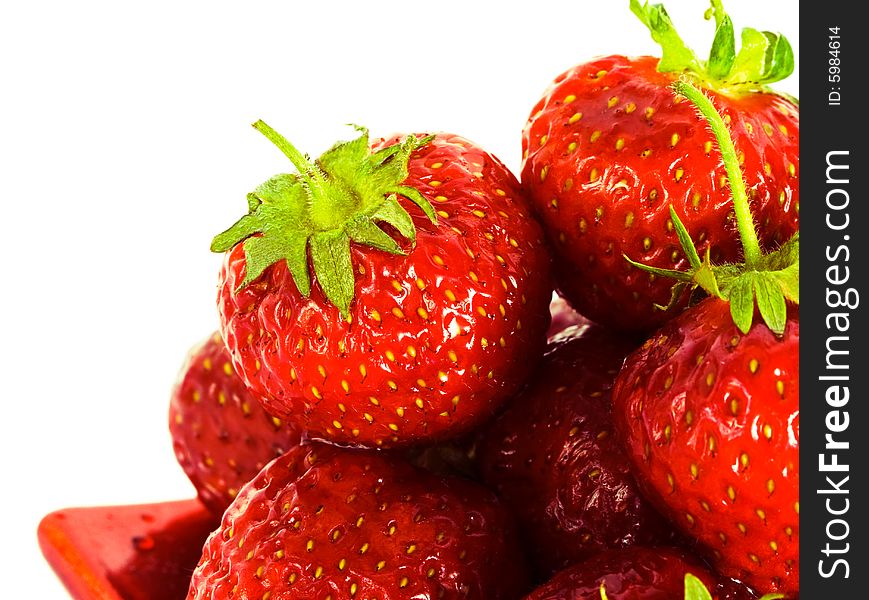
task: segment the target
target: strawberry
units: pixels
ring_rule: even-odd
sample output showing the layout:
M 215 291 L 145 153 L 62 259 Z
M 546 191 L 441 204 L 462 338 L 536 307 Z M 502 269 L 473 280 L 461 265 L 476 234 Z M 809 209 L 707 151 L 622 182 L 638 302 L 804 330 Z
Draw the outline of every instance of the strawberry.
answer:
M 694 557 L 681 550 L 667 547 L 648 548 L 640 546 L 633 546 L 628 548 L 607 551 L 597 554 L 558 573 L 547 582 L 526 596 L 524 600 L 674 600 L 681 598 L 688 600 L 748 600 L 754 597 L 735 583 L 724 580 L 710 572 L 706 566 Z
M 50 513 L 41 520 L 38 530 L 38 538 L 43 554 L 75 600 L 180 600 L 189 588 L 190 575 L 200 556 L 203 543 L 218 524 L 218 519 L 196 499 L 152 504 L 69 508 Z
M 301 436 L 296 425 L 268 415 L 248 391 L 233 369 L 229 355 L 219 334 L 215 334 L 191 350 L 175 384 L 170 402 L 169 425 L 176 457 L 196 489 L 201 501 L 217 515 L 221 515 L 243 485 L 257 474 L 265 464 L 298 444 Z
M 715 267 L 707 256 L 702 262 L 687 232 L 674 213 L 674 222 L 693 269 L 687 275 L 646 267 L 656 274 L 677 276 L 681 285 L 699 285 L 711 296 L 669 322 L 625 361 L 613 388 L 614 420 L 646 494 L 683 533 L 700 542 L 722 574 L 744 581 L 762 592 L 797 593 L 799 586 L 799 324 L 797 316 L 799 297 L 799 234 L 769 256 L 761 254 L 735 152 L 725 124 L 703 92 L 682 83 L 677 90 L 691 100 L 708 120 L 722 149 L 733 196 L 733 204 L 747 263 Z
M 655 306 L 668 304 L 671 289 L 667 281 L 633 267 L 623 259 L 623 254 L 658 268 L 683 269 L 688 259 L 681 250 L 670 213 L 671 205 L 703 253 L 709 249 L 713 260 L 732 261 L 738 258 L 739 240 L 733 223 L 724 169 L 711 133 L 690 104 L 673 98 L 669 85 L 680 77 L 697 82 L 727 119 L 748 186 L 751 204 L 762 226 L 762 245 L 772 249 L 787 240 L 798 229 L 799 113 L 796 103 L 767 89 L 766 84 L 788 77 L 794 66 L 792 50 L 784 37 L 751 29 L 742 31 L 742 49 L 736 55 L 733 26 L 717 0 L 712 2 L 718 28 L 709 61 L 701 61 L 682 43 L 663 7 L 631 0 L 631 6 L 663 49 L 663 58 L 606 56 L 575 66 L 558 77 L 534 108 L 523 132 L 522 178 L 555 250 L 557 287 L 579 313 L 600 324 L 632 332 L 649 332 L 684 308 L 688 297 L 683 295 L 665 312 Z
M 250 212 L 213 241 L 212 250 L 227 252 L 220 279 L 219 306 L 222 332 L 239 374 L 272 415 L 298 420 L 312 437 L 348 444 L 384 447 L 445 438 L 470 430 L 485 419 L 524 382 L 545 342 L 551 287 L 548 278 L 549 261 L 540 227 L 531 217 L 516 180 L 499 160 L 461 137 L 445 134 L 381 140 L 371 149 L 366 129 L 357 139 L 336 145 L 312 162 L 261 121 L 255 125 L 292 160 L 299 174 L 275 176 L 248 196 Z
M 700 541 L 714 554 L 716 566 L 724 574 L 746 581 L 764 591 L 797 591 L 798 583 L 799 497 L 798 493 L 799 443 L 798 375 L 799 325 L 794 315 L 789 318 L 781 339 L 760 322 L 743 335 L 733 322 L 727 303 L 712 297 L 669 323 L 639 351 L 629 357 L 617 381 L 615 391 L 616 423 L 625 440 L 647 495 L 685 534 Z
M 206 542 L 200 563 L 193 574 L 188 599 L 237 598 L 284 600 L 319 598 L 378 598 L 384 600 L 423 598 L 499 600 L 518 597 L 526 589 L 525 568 L 506 512 L 490 492 L 466 480 L 441 478 L 375 451 L 352 450 L 317 443 L 298 447 L 269 464 L 240 494 L 224 515 L 222 525 Z
M 624 359 L 633 346 L 594 325 L 553 344 L 534 376 L 533 381 L 482 434 L 477 453 L 483 478 L 511 508 L 517 517 L 538 573 L 547 578 L 556 571 L 603 550 L 638 544 L 655 545 L 673 540 L 673 529 L 639 493 L 625 452 L 615 438 L 611 414 L 611 387 Z

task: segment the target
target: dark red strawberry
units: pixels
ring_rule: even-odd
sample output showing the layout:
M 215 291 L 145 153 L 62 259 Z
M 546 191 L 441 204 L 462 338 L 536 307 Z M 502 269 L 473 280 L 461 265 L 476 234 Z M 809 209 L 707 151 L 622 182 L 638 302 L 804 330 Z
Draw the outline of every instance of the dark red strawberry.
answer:
M 555 250 L 558 289 L 582 315 L 602 324 L 625 331 L 650 331 L 685 307 L 687 295 L 665 312 L 654 305 L 669 305 L 671 286 L 666 280 L 632 267 L 623 255 L 658 268 L 682 269 L 688 261 L 679 244 L 669 210 L 672 206 L 703 254 L 708 248 L 714 261 L 735 261 L 739 256 L 739 238 L 735 228 L 722 159 L 706 124 L 690 104 L 674 97 L 669 86 L 681 76 L 697 82 L 725 116 L 735 144 L 760 230 L 763 247 L 773 248 L 788 240 L 798 227 L 799 109 L 791 100 L 770 92 L 765 85 L 788 76 L 793 68 L 793 53 L 784 37 L 743 29 L 742 49 L 735 55 L 733 27 L 717 1 L 713 3 L 718 32 L 709 61 L 702 61 L 683 45 L 662 6 L 631 1 L 631 6 L 663 48 L 663 58 L 608 56 L 575 66 L 558 77 L 533 110 L 524 131 L 522 183 L 529 192 Z
M 700 561 L 681 550 L 666 547 L 650 548 L 634 546 L 626 549 L 605 551 L 560 572 L 525 598 L 525 600 L 681 600 L 700 600 L 711 597 L 700 595 L 702 590 L 710 592 L 712 600 L 747 600 L 754 597 L 735 583 L 723 580 L 709 571 Z
M 413 465 L 443 476 L 456 476 L 466 478 L 474 481 L 481 482 L 477 465 L 474 460 L 475 444 L 474 434 L 472 434 L 443 443 L 430 446 L 416 446 L 408 449 L 402 457 Z
M 711 296 L 671 321 L 625 362 L 613 389 L 614 419 L 647 495 L 685 534 L 699 541 L 709 554 L 720 573 L 744 581 L 762 592 L 797 593 L 799 586 L 799 324 L 797 316 L 799 297 L 799 234 L 772 255 L 761 255 L 736 158 L 726 127 L 706 97 L 696 89 L 682 84 L 678 89 L 697 105 L 710 122 L 724 153 L 747 264 L 718 267 L 701 260 L 678 219 L 674 221 L 691 259 L 692 271 L 689 275 L 674 273 L 683 283 L 701 285 Z
M 195 487 L 202 502 L 220 516 L 244 484 L 251 479 L 270 461 L 298 444 L 301 438 L 297 425 L 268 415 L 246 388 L 233 369 L 229 355 L 219 334 L 215 334 L 191 351 L 181 371 L 170 401 L 169 426 L 177 459 Z
M 250 213 L 214 241 L 213 250 L 228 251 L 220 279 L 219 307 L 223 334 L 239 373 L 272 414 L 297 420 L 316 438 L 357 445 L 386 446 L 436 440 L 468 431 L 487 417 L 524 382 L 544 344 L 551 287 L 541 228 L 532 218 L 514 177 L 497 159 L 461 137 L 445 134 L 380 141 L 371 150 L 365 129 L 356 140 L 338 144 L 313 162 L 300 154 L 283 138 L 260 121 L 256 126 L 290 157 L 300 174 L 275 176 L 248 196 Z
M 201 561 L 193 575 L 188 599 L 241 598 L 280 600 L 342 598 L 396 600 L 424 598 L 497 600 L 518 598 L 526 589 L 526 570 L 506 512 L 490 492 L 466 480 L 441 478 L 379 453 L 317 444 L 299 447 L 272 462 L 240 494 L 224 515 L 222 526 L 207 540 Z
M 611 387 L 624 358 L 634 346 L 594 326 L 551 346 L 528 388 L 512 400 L 507 409 L 484 432 L 477 451 L 483 477 L 516 514 L 529 551 L 537 570 L 543 577 L 603 550 L 638 544 L 655 545 L 673 540 L 674 530 L 638 492 L 628 457 L 614 435 L 611 411 Z
M 203 543 L 219 522 L 197 499 L 162 503 L 124 506 L 70 508 L 50 513 L 40 522 L 38 533 L 39 544 L 47 560 L 75 600 L 183 600 L 189 587 L 190 575 L 200 556 Z

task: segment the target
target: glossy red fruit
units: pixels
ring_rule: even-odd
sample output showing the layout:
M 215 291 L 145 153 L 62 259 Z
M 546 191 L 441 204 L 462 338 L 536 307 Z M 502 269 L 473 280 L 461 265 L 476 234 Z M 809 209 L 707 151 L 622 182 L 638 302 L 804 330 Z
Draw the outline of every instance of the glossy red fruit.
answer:
M 252 216 L 216 239 L 214 249 L 229 249 L 220 279 L 219 307 L 223 334 L 239 373 L 272 414 L 297 420 L 314 437 L 346 444 L 384 447 L 453 437 L 477 426 L 523 383 L 544 345 L 551 286 L 548 277 L 549 261 L 540 227 L 532 217 L 516 180 L 499 160 L 465 139 L 448 134 L 381 141 L 370 151 L 366 132 L 359 139 L 336 146 L 315 163 L 300 164 L 305 171 L 330 173 L 328 182 L 341 181 L 379 207 L 369 222 L 370 209 L 347 208 L 340 197 L 333 212 L 342 210 L 367 223 L 350 233 L 346 224 L 325 232 L 276 234 L 277 242 L 258 233 L 273 220 L 268 211 L 301 185 L 328 187 L 326 183 L 299 183 L 303 176 L 279 176 L 251 194 Z M 268 253 L 285 239 L 300 239 L 298 261 L 270 262 L 259 255 L 264 243 Z M 367 173 L 391 169 L 392 184 L 382 184 L 387 175 L 376 175 L 377 193 L 370 193 Z M 388 237 L 398 231 L 415 240 L 415 245 Z M 327 208 L 336 191 L 322 192 Z M 250 262 L 260 274 L 251 280 Z M 315 273 L 305 284 L 309 265 Z M 392 167 L 404 160 L 407 168 Z
M 595 326 L 551 346 L 528 388 L 514 398 L 503 413 L 483 431 L 477 453 L 483 477 L 516 515 L 537 571 L 544 577 L 605 549 L 635 545 L 657 545 L 673 541 L 674 529 L 639 493 L 626 452 L 615 438 L 611 412 L 611 387 L 624 359 L 634 345 Z
M 763 246 L 770 249 L 788 240 L 799 227 L 799 109 L 793 102 L 758 85 L 747 85 L 739 72 L 721 80 L 700 69 L 700 63 L 678 64 L 667 72 L 673 62 L 664 51 L 665 62 L 654 57 L 605 56 L 573 67 L 558 77 L 533 109 L 523 133 L 523 180 L 555 250 L 557 287 L 580 314 L 603 325 L 630 332 L 649 332 L 685 308 L 687 294 L 668 312 L 654 308 L 669 305 L 672 282 L 634 268 L 624 256 L 653 267 L 682 270 L 687 264 L 669 213 L 671 205 L 697 243 L 701 256 L 708 249 L 714 262 L 732 262 L 740 256 L 739 236 L 733 223 L 729 189 L 720 153 L 706 123 L 690 103 L 673 95 L 670 84 L 692 71 L 727 122 L 740 159 Z M 657 5 L 638 10 L 664 10 Z
M 685 534 L 701 542 L 722 574 L 741 580 L 762 592 L 796 594 L 799 587 L 799 323 L 793 306 L 780 338 L 758 319 L 744 335 L 734 324 L 728 304 L 716 298 L 705 300 L 666 325 L 641 348 L 628 357 L 613 390 L 615 424 L 627 446 L 638 479 L 649 497 Z
M 207 541 L 201 560 L 193 575 L 188 600 L 200 600 L 231 597 L 282 600 L 318 598 L 376 598 L 387 600 L 426 598 L 499 600 L 517 598 L 526 588 L 526 570 L 506 512 L 490 492 L 465 480 L 441 478 L 376 452 L 344 449 L 326 445 L 301 446 L 271 463 L 240 494 L 224 515 L 222 526 Z
M 560 572 L 547 582 L 528 595 L 525 600 L 636 600 L 681 600 L 687 597 L 685 593 L 685 574 L 690 573 L 700 580 L 711 593 L 714 600 L 752 598 L 747 592 L 739 591 L 735 584 L 722 580 L 711 572 L 700 561 L 683 551 L 667 547 L 649 548 L 634 546 L 626 549 L 605 551 Z
M 118 506 L 70 508 L 54 512 L 43 518 L 38 529 L 39 544 L 45 557 L 75 600 L 183 600 L 189 587 L 190 575 L 200 556 L 203 543 L 219 521 L 197 499 L 153 504 Z
M 295 423 L 281 420 L 266 413 L 234 371 L 229 355 L 219 334 L 215 334 L 190 351 L 173 390 L 169 412 L 169 427 L 177 460 L 195 487 L 201 501 L 217 515 L 221 515 L 244 484 L 255 476 L 268 462 L 300 443 L 301 434 Z

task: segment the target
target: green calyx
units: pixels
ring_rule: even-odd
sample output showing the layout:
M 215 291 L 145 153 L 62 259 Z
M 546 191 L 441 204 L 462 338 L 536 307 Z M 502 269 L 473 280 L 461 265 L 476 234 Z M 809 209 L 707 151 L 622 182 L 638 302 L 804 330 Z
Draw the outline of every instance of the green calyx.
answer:
M 398 200 L 398 195 L 408 198 L 435 224 L 437 218 L 431 205 L 417 189 L 402 184 L 408 175 L 408 161 L 412 152 L 431 141 L 432 137 L 420 138 L 409 136 L 400 143 L 371 152 L 367 128 L 356 127 L 360 135 L 351 141 L 337 143 L 314 161 L 301 153 L 286 139 L 261 120 L 252 125 L 279 148 L 290 160 L 298 173 L 275 175 L 247 195 L 248 212 L 231 227 L 213 239 L 210 250 L 223 253 L 244 240 L 246 275 L 238 289 L 244 288 L 259 277 L 268 267 L 280 261 L 285 261 L 299 292 L 307 298 L 311 293 L 311 277 L 308 258 L 324 295 L 347 319 L 354 294 L 355 282 L 350 250 L 350 241 L 398 256 L 405 253 L 397 241 L 379 225 L 388 224 L 402 237 L 415 244 L 416 230 L 411 217 Z
M 778 335 L 783 334 L 787 318 L 787 301 L 799 304 L 799 232 L 774 252 L 763 254 L 760 247 L 739 163 L 732 140 L 722 118 L 706 95 L 687 81 L 680 81 L 673 84 L 674 92 L 689 99 L 709 124 L 720 148 L 730 186 L 737 226 L 742 244 L 745 262 L 740 264 L 712 265 L 708 252 L 701 258 L 686 228 L 671 205 L 670 216 L 681 245 L 690 265 L 686 271 L 655 268 L 636 262 L 625 256 L 631 264 L 645 271 L 676 280 L 669 305 L 658 307 L 666 310 L 675 305 L 687 288 L 700 288 L 710 295 L 728 301 L 733 321 L 743 333 L 747 333 L 753 321 L 755 304 L 767 326 Z
M 748 28 L 742 29 L 740 49 L 737 53 L 734 27 L 720 0 L 711 0 L 711 6 L 705 13 L 706 20 L 714 18 L 716 29 L 708 60 L 701 60 L 681 39 L 663 5 L 630 0 L 630 9 L 650 31 L 653 39 L 662 47 L 662 57 L 658 66 L 658 71 L 690 74 L 702 81 L 705 86 L 720 91 L 761 89 L 767 85 L 786 78 L 795 70 L 793 50 L 786 38 L 779 34 Z
M 684 580 L 684 600 L 713 600 L 712 596 L 702 581 L 694 575 L 690 573 L 686 573 Z M 779 593 L 770 593 L 763 596 L 758 600 L 779 600 L 785 597 Z M 601 600 L 608 600 L 603 581 L 599 589 Z
M 712 596 L 701 580 L 692 574 L 688 573 L 684 577 L 685 595 L 685 600 L 713 600 Z M 762 596 L 759 600 L 779 600 L 785 597 L 779 593 L 769 593 Z

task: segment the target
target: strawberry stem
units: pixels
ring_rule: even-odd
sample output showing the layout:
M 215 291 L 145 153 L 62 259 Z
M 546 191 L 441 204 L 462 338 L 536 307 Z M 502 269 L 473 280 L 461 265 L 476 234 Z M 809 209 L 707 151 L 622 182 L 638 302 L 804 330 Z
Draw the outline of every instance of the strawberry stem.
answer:
M 737 224 L 742 244 L 746 266 L 751 269 L 757 266 L 762 255 L 754 221 L 750 210 L 745 184 L 734 145 L 723 120 L 711 101 L 705 94 L 688 82 L 680 80 L 672 84 L 676 93 L 689 99 L 709 125 L 718 143 L 729 181 Z
M 316 163 L 296 149 L 294 145 L 282 135 L 262 120 L 258 120 L 251 125 L 270 141 L 288 158 L 298 171 L 299 176 L 304 183 L 304 188 L 309 201 L 308 215 L 315 228 L 326 230 L 335 228 L 336 222 L 342 220 L 345 214 L 353 210 L 354 199 L 338 191 L 330 189 L 330 184 L 323 172 Z
M 315 185 L 323 179 L 322 175 L 313 163 L 290 143 L 287 139 L 262 120 L 257 120 L 252 126 L 261 133 L 283 152 L 297 169 L 308 185 Z

